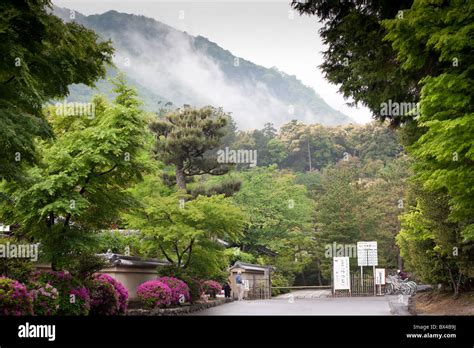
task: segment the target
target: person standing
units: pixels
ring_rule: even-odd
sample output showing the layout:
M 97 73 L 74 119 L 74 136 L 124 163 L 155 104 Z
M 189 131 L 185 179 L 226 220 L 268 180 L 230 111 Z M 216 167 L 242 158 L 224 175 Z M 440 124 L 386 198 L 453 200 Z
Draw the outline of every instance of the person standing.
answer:
M 241 273 L 240 269 L 237 273 L 236 280 L 237 289 L 238 295 L 238 299 L 239 301 L 243 300 L 244 290 L 244 286 L 241 274 Z
M 223 287 L 224 292 L 225 296 L 225 298 L 230 298 L 231 296 L 231 285 L 230 287 L 229 282 L 225 282 L 224 286 Z

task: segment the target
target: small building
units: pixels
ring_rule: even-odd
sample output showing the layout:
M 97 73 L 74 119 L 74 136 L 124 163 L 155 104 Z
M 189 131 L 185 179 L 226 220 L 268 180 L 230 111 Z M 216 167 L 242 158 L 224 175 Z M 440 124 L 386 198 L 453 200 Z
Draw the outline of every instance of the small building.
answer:
M 245 286 L 244 299 L 267 299 L 271 298 L 271 274 L 272 266 L 267 266 L 245 263 L 238 261 L 229 269 L 230 275 L 229 281 L 232 291 L 231 295 L 235 300 L 238 296 L 236 277 L 239 271 L 241 271 L 241 277 Z
M 108 266 L 100 270 L 99 273 L 107 274 L 124 285 L 129 294 L 129 299 L 137 299 L 136 290 L 139 285 L 150 280 L 154 280 L 158 278 L 157 266 L 164 266 L 169 265 L 169 262 L 152 258 L 145 258 L 134 256 L 129 256 L 112 253 L 107 253 L 103 254 L 99 254 L 107 260 Z M 36 264 L 35 268 L 40 271 L 46 271 L 51 270 L 51 264 Z
M 107 254 L 101 254 L 106 258 L 110 265 L 99 272 L 102 273 L 107 274 L 121 283 L 128 290 L 130 299 L 133 299 L 137 297 L 136 290 L 139 285 L 147 281 L 158 279 L 157 267 L 169 265 L 169 262 L 152 258 L 145 258 L 134 256 L 128 256 L 117 254 L 109 253 Z

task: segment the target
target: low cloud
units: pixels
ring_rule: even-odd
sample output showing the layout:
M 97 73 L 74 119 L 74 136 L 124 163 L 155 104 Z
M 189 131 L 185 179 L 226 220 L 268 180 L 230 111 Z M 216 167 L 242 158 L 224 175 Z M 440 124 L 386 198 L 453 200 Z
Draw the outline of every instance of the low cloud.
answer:
M 193 47 L 190 37 L 178 31 L 171 31 L 162 38 L 152 39 L 145 39 L 141 33 L 133 32 L 127 32 L 126 37 L 121 35 L 120 40 L 111 40 L 118 42 L 115 62 L 118 68 L 125 71 L 129 76 L 154 93 L 172 101 L 175 105 L 190 104 L 197 107 L 208 105 L 222 107 L 227 112 L 231 112 L 239 128 L 243 130 L 261 128 L 265 123 L 270 122 L 279 125 L 292 118 L 289 114 L 289 106 L 275 98 L 268 90 L 264 83 L 252 81 L 237 83 L 228 79 L 215 61 Z

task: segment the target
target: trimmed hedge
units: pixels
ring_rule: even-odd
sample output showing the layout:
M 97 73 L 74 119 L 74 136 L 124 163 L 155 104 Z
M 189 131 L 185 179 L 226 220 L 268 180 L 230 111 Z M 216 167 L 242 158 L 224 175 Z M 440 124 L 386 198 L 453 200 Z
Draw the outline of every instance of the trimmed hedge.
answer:
M 152 280 L 141 284 L 137 289 L 137 295 L 143 304 L 148 308 L 165 307 L 171 305 L 171 299 L 172 293 L 170 288 L 165 284 L 157 280 Z

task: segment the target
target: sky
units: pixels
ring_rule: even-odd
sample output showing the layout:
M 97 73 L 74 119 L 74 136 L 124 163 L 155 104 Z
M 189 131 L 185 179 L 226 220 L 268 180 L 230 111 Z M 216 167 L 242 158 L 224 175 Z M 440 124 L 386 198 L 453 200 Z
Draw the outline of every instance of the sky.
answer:
M 326 81 L 318 66 L 323 62 L 322 51 L 325 49 L 318 34 L 320 26 L 316 16 L 301 16 L 289 6 L 291 0 L 215 0 L 211 1 L 193 0 L 126 0 L 53 0 L 53 4 L 76 10 L 85 15 L 105 13 L 109 10 L 147 16 L 193 35 L 202 35 L 233 54 L 268 68 L 275 67 L 288 74 L 294 75 L 305 84 L 313 88 L 329 105 L 353 118 L 358 124 L 372 121 L 370 111 L 364 107 L 355 108 L 346 105 L 346 101 L 338 91 L 338 87 Z

